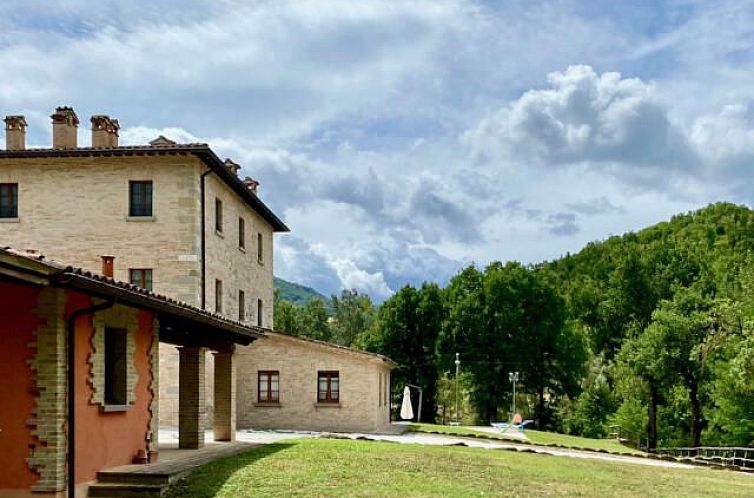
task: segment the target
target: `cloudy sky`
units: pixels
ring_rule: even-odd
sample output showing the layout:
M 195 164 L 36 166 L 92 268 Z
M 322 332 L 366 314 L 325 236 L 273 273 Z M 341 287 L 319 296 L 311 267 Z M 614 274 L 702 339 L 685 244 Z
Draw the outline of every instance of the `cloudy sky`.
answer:
M 161 133 L 180 141 L 206 141 L 223 157 L 231 157 L 261 183 L 260 195 L 289 225 L 293 232 L 277 237 L 275 272 L 279 276 L 314 287 L 327 294 L 352 286 L 381 300 L 406 283 L 444 282 L 464 265 L 499 260 L 540 261 L 578 250 L 587 242 L 642 227 L 720 199 L 749 205 L 754 195 L 754 2 L 742 0 L 709 2 L 686 0 L 507 2 L 448 1 L 320 0 L 316 1 L 150 0 L 111 2 L 7 0 L 0 3 L 0 114 L 26 114 L 32 145 L 50 144 L 49 114 L 56 105 L 74 105 L 80 117 L 103 112 L 121 120 L 121 143 L 144 143 Z M 89 143 L 85 129 L 79 142 Z

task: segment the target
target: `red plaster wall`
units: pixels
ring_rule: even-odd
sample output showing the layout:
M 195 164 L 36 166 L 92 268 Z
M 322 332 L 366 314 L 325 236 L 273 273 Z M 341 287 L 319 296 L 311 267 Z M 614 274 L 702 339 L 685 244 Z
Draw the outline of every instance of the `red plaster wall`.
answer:
M 91 316 L 80 317 L 76 324 L 76 478 L 78 483 L 94 480 L 97 471 L 105 468 L 132 463 L 133 458 L 140 449 L 147 450 L 146 438 L 149 428 L 150 415 L 149 406 L 153 396 L 149 387 L 152 379 L 149 353 L 152 343 L 153 313 L 140 310 L 136 338 L 135 364 L 138 375 L 138 381 L 136 387 L 136 402 L 125 412 L 104 413 L 99 405 L 90 404 L 92 387 L 89 381 L 90 369 L 89 357 L 93 350 L 91 340 L 93 330 Z M 71 294 L 68 299 L 67 313 L 92 304 L 87 297 L 77 294 Z
M 12 489 L 27 488 L 35 482 L 38 477 L 28 467 L 26 460 L 30 455 L 30 445 L 35 442 L 27 423 L 32 418 L 35 399 L 35 386 L 31 368 L 27 362 L 33 358 L 35 351 L 28 345 L 35 340 L 31 333 L 40 325 L 40 321 L 33 312 L 36 306 L 39 289 L 6 282 L 0 282 L 0 463 L 2 467 L 0 474 L 0 489 Z

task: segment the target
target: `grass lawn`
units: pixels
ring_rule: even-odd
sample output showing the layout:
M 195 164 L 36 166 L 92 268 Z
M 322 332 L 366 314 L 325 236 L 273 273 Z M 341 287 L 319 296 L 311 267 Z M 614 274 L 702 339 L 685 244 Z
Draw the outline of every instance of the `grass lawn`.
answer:
M 302 439 L 272 444 L 210 464 L 175 484 L 168 491 L 167 496 L 173 498 L 225 497 L 230 498 L 261 497 L 426 497 L 463 498 L 473 497 L 600 498 L 751 498 L 754 491 L 754 476 L 704 469 L 680 470 L 589 460 L 474 448 L 409 445 L 394 443 L 322 439 Z
M 594 439 L 541 431 L 525 430 L 530 443 L 540 445 L 559 445 L 572 448 L 591 450 L 603 450 L 616 453 L 643 455 L 643 452 L 627 447 L 612 439 Z M 415 432 L 438 433 L 462 436 L 478 437 L 511 441 L 520 441 L 516 438 L 506 437 L 503 433 L 495 434 L 461 426 L 450 426 L 430 424 L 410 424 L 409 431 Z

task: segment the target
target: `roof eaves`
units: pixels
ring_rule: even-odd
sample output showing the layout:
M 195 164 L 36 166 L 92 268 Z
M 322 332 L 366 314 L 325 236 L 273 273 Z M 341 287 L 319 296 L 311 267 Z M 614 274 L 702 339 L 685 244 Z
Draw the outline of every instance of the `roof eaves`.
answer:
M 365 356 L 374 359 L 381 360 L 393 368 L 400 366 L 397 363 L 388 357 L 381 354 L 356 349 L 341 345 L 306 337 L 295 336 L 277 331 L 275 332 L 267 332 L 267 337 L 279 337 L 313 344 L 319 346 L 333 349 L 339 352 L 360 356 Z

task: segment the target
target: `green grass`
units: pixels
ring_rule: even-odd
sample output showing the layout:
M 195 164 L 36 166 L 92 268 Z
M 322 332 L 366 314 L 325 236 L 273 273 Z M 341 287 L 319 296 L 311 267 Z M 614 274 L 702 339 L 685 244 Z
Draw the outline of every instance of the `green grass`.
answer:
M 641 455 L 643 452 L 627 447 L 612 439 L 594 439 L 542 431 L 526 430 L 525 434 L 531 444 L 550 446 L 557 445 L 577 449 L 608 451 L 614 453 Z M 463 426 L 450 426 L 430 424 L 411 424 L 408 430 L 413 432 L 436 433 L 479 438 L 504 440 L 514 442 L 520 440 L 501 434 L 494 434 Z
M 304 439 L 267 445 L 249 452 L 212 463 L 173 485 L 166 495 L 171 498 L 320 497 L 434 497 L 457 498 L 491 497 L 580 498 L 751 498 L 754 487 L 754 477 L 725 471 L 668 469 L 600 461 L 473 448 L 424 446 L 348 440 Z

